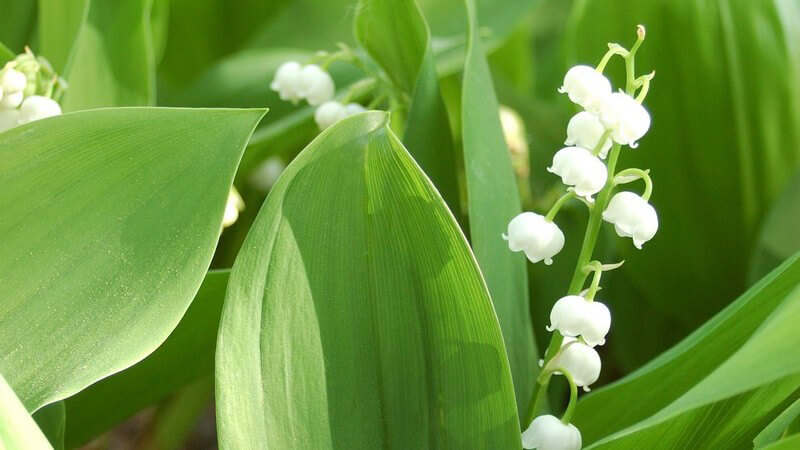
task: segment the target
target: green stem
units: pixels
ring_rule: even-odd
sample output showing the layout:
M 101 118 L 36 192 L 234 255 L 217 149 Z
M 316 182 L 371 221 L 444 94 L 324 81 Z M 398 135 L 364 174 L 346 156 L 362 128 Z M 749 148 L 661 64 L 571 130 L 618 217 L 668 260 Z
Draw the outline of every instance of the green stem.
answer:
M 570 199 L 575 197 L 576 195 L 574 191 L 570 190 L 560 197 L 554 204 L 546 215 L 544 219 L 551 223 L 555 217 L 564 204 Z
M 594 149 L 591 151 L 592 155 L 597 156 L 599 155 L 604 145 L 610 136 L 612 132 L 612 130 L 610 129 L 606 129 L 600 138 Z
M 594 273 L 591 285 L 585 297 L 586 301 L 593 301 L 594 297 L 596 293 L 599 288 L 600 281 L 602 276 L 603 270 L 601 267 L 597 267 L 593 270 Z
M 623 184 L 623 182 L 617 181 L 622 177 L 633 175 L 637 177 L 637 179 L 642 179 L 645 184 L 645 189 L 642 195 L 642 198 L 647 201 L 650 197 L 652 193 L 653 185 L 651 177 L 649 175 L 649 171 L 644 170 L 636 168 L 630 168 L 621 171 L 614 176 L 615 184 Z
M 558 368 L 567 379 L 569 383 L 570 389 L 570 399 L 567 408 L 562 416 L 561 421 L 565 425 L 570 423 L 577 403 L 577 399 L 578 395 L 577 390 L 577 386 L 573 378 L 570 373 L 562 368 Z

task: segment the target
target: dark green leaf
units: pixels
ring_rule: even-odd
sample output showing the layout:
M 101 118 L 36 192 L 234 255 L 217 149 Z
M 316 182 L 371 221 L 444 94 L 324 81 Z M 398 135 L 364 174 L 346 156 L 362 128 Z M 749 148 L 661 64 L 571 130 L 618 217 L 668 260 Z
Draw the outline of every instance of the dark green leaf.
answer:
M 758 449 L 767 446 L 772 443 L 778 441 L 783 435 L 792 423 L 800 414 L 800 399 L 786 409 L 774 420 L 757 435 L 753 442 L 754 448 Z
M 767 214 L 761 227 L 755 249 L 751 257 L 748 279 L 753 283 L 793 254 L 800 251 L 800 206 L 800 173 L 799 171 L 787 185 L 783 192 Z
M 35 34 L 36 24 L 37 0 L 0 0 L 0 40 L 6 45 L 15 53 L 21 53 L 25 46 L 34 44 L 32 40 Z
M 55 450 L 64 450 L 64 442 L 66 415 L 65 407 L 63 401 L 58 401 L 40 409 L 32 416 L 41 430 Z

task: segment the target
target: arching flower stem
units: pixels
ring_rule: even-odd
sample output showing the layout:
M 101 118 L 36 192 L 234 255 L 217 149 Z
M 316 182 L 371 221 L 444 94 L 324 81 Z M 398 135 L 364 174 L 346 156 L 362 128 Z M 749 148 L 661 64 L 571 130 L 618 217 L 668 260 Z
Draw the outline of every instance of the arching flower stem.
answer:
M 651 177 L 649 175 L 649 170 L 644 170 L 636 168 L 630 168 L 621 171 L 614 176 L 613 179 L 615 184 L 625 184 L 640 179 L 644 181 L 645 185 L 645 189 L 641 197 L 647 201 L 650 197 L 652 193 L 653 185 Z
M 559 370 L 566 378 L 569 383 L 570 389 L 570 397 L 568 405 L 564 413 L 561 418 L 561 422 L 566 425 L 570 423 L 577 403 L 577 399 L 578 395 L 577 390 L 577 386 L 573 378 L 569 372 L 563 368 L 559 368 Z
M 576 197 L 574 190 L 570 189 L 556 201 L 546 215 L 544 219 L 551 223 L 555 217 L 564 204 L 570 199 Z

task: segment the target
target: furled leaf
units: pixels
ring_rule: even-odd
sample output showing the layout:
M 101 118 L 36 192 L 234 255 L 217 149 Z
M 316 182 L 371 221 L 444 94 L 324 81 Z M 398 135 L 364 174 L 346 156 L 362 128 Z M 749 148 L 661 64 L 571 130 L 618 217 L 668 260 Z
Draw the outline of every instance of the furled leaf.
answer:
M 33 45 L 32 38 L 35 33 L 36 23 L 37 0 L 0 0 L 0 34 L 0 40 L 16 53 L 21 53 L 26 45 Z
M 411 100 L 403 138 L 406 147 L 432 181 L 451 209 L 460 215 L 460 204 L 456 174 L 455 151 L 446 108 L 441 94 L 433 55 L 430 45 L 430 32 L 414 0 L 362 0 L 356 20 L 356 33 L 359 40 L 373 58 L 379 62 L 398 88 L 405 92 Z
M 800 447 L 800 433 L 795 433 L 771 444 L 762 448 L 765 450 L 795 450 Z
M 0 211 L 0 298 L 0 370 L 29 410 L 68 397 L 100 379 L 135 364 L 161 344 L 180 320 L 198 289 L 210 261 L 220 232 L 223 211 L 232 179 L 247 139 L 264 110 L 193 110 L 141 108 L 122 108 L 81 112 L 38 121 L 0 133 Z
M 4 64 L 9 61 L 15 58 L 16 55 L 1 42 L 0 43 L 0 64 Z
M 753 441 L 754 448 L 758 449 L 769 445 L 781 439 L 783 435 L 795 419 L 796 420 L 800 414 L 800 400 L 797 400 L 790 406 L 780 413 L 781 414 L 759 433 Z
M 323 132 L 290 165 L 270 193 L 240 253 L 231 274 L 218 341 L 216 365 L 218 433 L 222 448 L 370 448 L 379 447 L 520 448 L 520 434 L 511 379 L 500 330 L 485 286 L 465 240 L 441 198 L 389 128 L 386 113 L 372 112 L 348 117 Z
M 4 377 L 0 374 L 0 448 L 9 449 L 29 450 L 52 449 L 50 444 L 6 381 Z
M 632 447 L 653 448 L 664 446 L 687 448 L 741 448 L 749 445 L 765 423 L 769 423 L 787 406 L 800 398 L 800 352 L 796 352 L 796 344 L 800 338 L 796 320 L 800 313 L 800 285 L 795 284 L 795 289 L 781 299 L 781 303 L 757 331 L 726 360 L 679 398 L 649 418 L 599 441 L 588 448 L 610 448 L 627 449 Z M 613 414 L 612 410 L 604 409 L 603 414 Z M 729 327 L 735 329 L 738 324 Z
M 800 284 L 800 254 L 797 254 L 755 285 L 737 300 L 677 345 L 640 369 L 612 385 L 598 389 L 580 400 L 573 420 L 581 430 L 586 444 L 592 443 L 603 437 L 650 417 L 685 395 L 694 386 L 709 376 L 724 362 L 733 356 L 775 310 L 779 308 L 793 289 Z
M 39 46 L 38 51 L 47 58 L 57 73 L 64 72 L 72 55 L 74 55 L 76 39 L 86 25 L 89 11 L 92 0 L 39 0 L 39 12 L 38 16 L 39 30 Z
M 34 419 L 42 432 L 46 437 L 55 450 L 64 450 L 64 441 L 66 417 L 66 413 L 65 406 L 63 401 L 59 401 L 39 409 L 33 416 Z
M 466 0 L 470 18 L 469 37 L 462 86 L 462 129 L 470 230 L 472 247 L 490 291 L 501 326 L 511 367 L 519 411 L 524 414 L 527 408 L 538 368 L 536 362 L 538 358 L 530 319 L 526 262 L 524 255 L 511 253 L 502 237 L 511 219 L 521 212 L 521 208 L 516 180 L 499 118 L 499 107 L 493 90 L 491 74 L 477 34 L 478 26 L 472 0 Z
M 787 185 L 766 216 L 759 232 L 756 246 L 751 258 L 748 278 L 753 282 L 764 276 L 768 272 L 795 253 L 800 251 L 800 214 L 800 172 L 798 172 Z
M 216 338 L 229 272 L 230 271 L 210 271 L 206 276 L 197 294 L 179 324 L 159 348 L 142 361 L 123 371 L 99 381 L 64 401 L 70 413 L 66 434 L 67 448 L 73 448 L 81 445 L 144 408 L 165 399 L 168 395 L 206 375 L 213 373 Z
M 684 1 L 662 0 L 583 0 L 576 2 L 566 46 L 570 64 L 597 64 L 609 41 L 631 44 L 637 23 L 647 26 L 647 38 L 636 59 L 638 74 L 657 71 L 644 104 L 652 114 L 652 127 L 635 151 L 623 151 L 620 167 L 635 166 L 650 170 L 656 185 L 651 199 L 661 219 L 658 234 L 639 252 L 622 240 L 624 271 L 639 294 L 637 300 L 662 313 L 652 324 L 679 338 L 698 326 L 746 289 L 747 264 L 761 218 L 800 163 L 800 32 L 800 3 L 791 0 L 737 2 L 710 0 Z M 630 358 L 639 364 L 656 355 L 629 344 Z M 608 70 L 616 86 L 620 86 L 623 64 L 613 59 Z M 637 324 L 616 322 L 615 327 L 636 328 Z

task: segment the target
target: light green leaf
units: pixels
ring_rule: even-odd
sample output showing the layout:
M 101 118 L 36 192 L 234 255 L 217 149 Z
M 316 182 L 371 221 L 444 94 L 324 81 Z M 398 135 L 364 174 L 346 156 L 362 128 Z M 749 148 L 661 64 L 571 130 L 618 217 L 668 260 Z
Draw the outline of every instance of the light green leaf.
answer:
M 796 433 L 786 437 L 763 448 L 765 450 L 795 450 L 800 447 L 800 433 Z
M 754 448 L 758 449 L 780 440 L 782 436 L 797 417 L 800 416 L 800 400 L 797 400 L 787 408 L 774 420 L 757 435 L 753 440 Z
M 647 26 L 647 38 L 635 61 L 639 74 L 657 71 L 645 103 L 652 116 L 652 126 L 636 151 L 623 151 L 621 167 L 650 168 L 655 184 L 652 200 L 661 220 L 658 235 L 639 252 L 627 241 L 619 241 L 626 263 L 623 269 L 639 294 L 637 298 L 663 314 L 650 325 L 678 338 L 693 330 L 745 290 L 747 265 L 761 218 L 800 163 L 800 2 L 783 0 L 769 1 L 580 0 L 576 2 L 566 46 L 569 64 L 596 64 L 606 49 L 605 42 L 632 43 L 637 23 Z M 620 86 L 623 64 L 616 59 L 609 64 L 609 72 L 616 87 Z M 654 354 L 642 352 L 629 358 L 639 364 Z M 616 323 L 615 327 L 636 327 L 636 323 Z
M 66 418 L 66 411 L 63 401 L 58 401 L 40 409 L 32 416 L 41 430 L 55 450 L 64 450 L 64 441 Z
M 356 20 L 356 33 L 359 40 L 373 58 L 379 62 L 397 87 L 406 93 L 411 99 L 403 140 L 406 147 L 434 184 L 451 209 L 459 216 L 461 206 L 456 175 L 455 151 L 446 108 L 441 94 L 430 42 L 430 32 L 414 0 L 362 0 Z
M 265 111 L 261 110 L 193 110 L 142 108 L 123 108 L 81 112 L 39 121 L 0 133 L 0 208 L 4 213 L 0 218 L 0 293 L 0 369 L 30 411 L 80 391 L 91 383 L 138 362 L 164 341 L 186 311 L 204 276 L 221 229 L 221 222 L 230 184 L 249 135 Z
M 465 0 L 470 18 L 470 30 L 462 84 L 462 129 L 470 230 L 472 247 L 488 286 L 501 325 L 513 376 L 518 409 L 522 415 L 526 411 L 538 369 L 536 362 L 538 358 L 530 318 L 526 261 L 524 255 L 511 253 L 502 237 L 511 219 L 521 212 L 521 208 L 516 180 L 499 119 L 499 108 L 492 84 L 492 78 L 477 33 L 478 27 L 472 0 Z
M 63 73 L 68 66 L 68 62 L 74 53 L 76 39 L 87 21 L 91 0 L 38 0 L 39 4 L 38 20 L 39 26 L 39 53 L 46 57 L 57 73 Z
M 784 298 L 779 306 L 753 335 L 726 360 L 679 398 L 651 417 L 595 443 L 588 448 L 628 449 L 635 445 L 645 449 L 666 445 L 685 448 L 740 448 L 750 445 L 765 421 L 769 422 L 785 407 L 800 398 L 800 352 L 796 352 L 796 344 L 800 338 L 800 331 L 797 326 L 797 318 L 800 314 L 800 284 Z M 614 414 L 607 408 L 603 413 Z
M 69 66 L 62 76 L 70 83 L 62 104 L 65 111 L 72 111 L 103 107 L 152 105 L 155 101 L 155 53 L 150 23 L 152 0 L 129 0 L 125 1 L 103 0 L 89 0 L 89 11 L 75 38 L 74 48 L 68 58 Z M 58 33 L 52 38 L 46 37 L 52 30 L 42 29 L 40 33 L 45 42 L 66 39 L 62 31 L 72 31 L 72 25 L 53 28 L 52 33 Z M 54 0 L 52 4 L 61 4 Z
M 682 397 L 694 386 L 709 376 L 724 362 L 737 353 L 769 315 L 779 308 L 793 289 L 800 284 L 800 253 L 776 269 L 733 303 L 680 343 L 640 369 L 614 384 L 598 389 L 580 400 L 573 421 L 581 429 L 585 445 L 650 417 Z
M 143 409 L 165 399 L 168 395 L 206 375 L 213 373 L 216 338 L 229 271 L 209 271 L 183 318 L 164 343 L 145 359 L 129 368 L 97 382 L 64 401 L 70 414 L 66 433 L 67 448 L 77 447 Z
M 231 274 L 217 347 L 217 415 L 220 446 L 228 448 L 372 448 L 379 447 L 520 448 L 520 434 L 511 378 L 499 327 L 476 263 L 463 236 L 437 192 L 388 127 L 388 115 L 372 112 L 350 116 L 322 132 L 290 165 L 270 193 L 241 250 Z
M 52 449 L 47 439 L 38 427 L 3 376 L 0 374 L 0 448 L 9 449 L 29 450 Z

